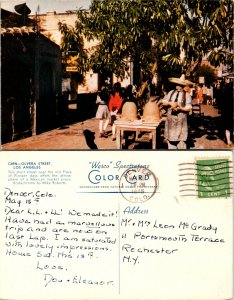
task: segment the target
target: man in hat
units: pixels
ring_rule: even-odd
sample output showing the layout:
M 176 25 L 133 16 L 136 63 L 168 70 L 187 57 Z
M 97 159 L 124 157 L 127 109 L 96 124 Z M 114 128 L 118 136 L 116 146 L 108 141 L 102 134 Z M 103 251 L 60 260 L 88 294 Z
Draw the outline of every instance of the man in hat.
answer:
M 167 115 L 165 125 L 164 137 L 167 139 L 168 149 L 186 149 L 186 142 L 188 135 L 188 130 L 187 117 L 188 113 L 192 110 L 192 99 L 190 94 L 184 90 L 184 86 L 194 85 L 192 82 L 185 79 L 184 74 L 179 78 L 169 78 L 169 81 L 176 84 L 175 89 L 170 91 L 164 98 L 161 105 L 168 107 Z

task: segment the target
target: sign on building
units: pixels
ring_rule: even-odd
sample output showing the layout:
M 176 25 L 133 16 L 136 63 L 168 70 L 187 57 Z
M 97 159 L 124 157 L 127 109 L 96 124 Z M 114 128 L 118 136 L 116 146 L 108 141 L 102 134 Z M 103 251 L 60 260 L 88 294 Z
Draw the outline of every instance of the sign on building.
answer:
M 75 66 L 67 66 L 66 69 L 67 72 L 78 72 L 78 68 Z
M 200 75 L 199 80 L 200 85 L 201 84 L 205 84 L 205 77 L 201 77 Z

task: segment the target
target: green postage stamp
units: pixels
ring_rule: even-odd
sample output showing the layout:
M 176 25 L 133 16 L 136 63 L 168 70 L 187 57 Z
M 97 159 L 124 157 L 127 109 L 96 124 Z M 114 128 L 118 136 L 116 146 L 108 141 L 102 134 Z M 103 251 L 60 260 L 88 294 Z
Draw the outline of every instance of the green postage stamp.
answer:
M 229 198 L 232 194 L 232 163 L 229 159 L 224 157 L 220 158 L 198 158 L 193 162 L 186 162 L 179 164 L 179 180 L 180 192 L 181 196 L 203 198 Z
M 198 198 L 223 197 L 229 197 L 231 193 L 230 182 L 230 168 L 228 159 L 208 159 L 204 160 L 196 160 L 197 172 L 197 178 L 198 188 L 197 190 L 198 194 Z

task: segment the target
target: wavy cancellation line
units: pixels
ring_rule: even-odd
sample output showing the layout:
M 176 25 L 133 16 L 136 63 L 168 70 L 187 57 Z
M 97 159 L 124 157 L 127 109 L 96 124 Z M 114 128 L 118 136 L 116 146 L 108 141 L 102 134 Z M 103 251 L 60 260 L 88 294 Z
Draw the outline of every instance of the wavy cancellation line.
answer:
M 226 187 L 223 189 L 227 189 L 227 188 L 227 184 L 229 189 L 230 181 L 231 177 L 227 177 L 219 180 L 198 180 L 198 182 L 193 182 L 195 181 L 194 179 L 192 183 L 188 183 L 180 184 L 179 186 L 180 188 L 187 187 L 194 187 L 194 190 L 204 191 L 204 192 L 208 190 L 206 189 L 211 189 L 215 191 L 220 191 L 224 188 L 221 186 L 226 185 Z M 180 192 L 188 190 L 187 188 L 182 189 L 184 190 L 180 190 Z M 221 180 L 224 180 L 220 183 L 216 183 Z
M 200 186 L 199 189 L 195 188 L 191 189 L 185 189 L 178 191 L 181 192 L 196 191 L 196 192 L 200 191 L 198 192 L 202 192 L 215 191 L 213 192 L 227 190 L 227 187 L 221 188 L 216 187 L 219 189 L 215 190 L 214 191 L 213 186 L 206 186 L 205 189 L 202 189 L 202 186 Z M 232 193 L 232 191 L 229 192 Z
M 204 165 L 196 164 L 194 163 L 188 165 L 191 165 L 193 166 L 191 167 L 183 168 L 179 168 L 180 173 L 182 171 L 210 171 L 211 169 L 213 170 L 217 170 L 228 169 L 232 170 L 233 167 L 231 162 L 228 162 L 229 165 L 227 167 L 227 164 L 228 163 L 223 162 L 222 163 L 210 165 Z M 219 165 L 223 165 L 225 163 L 226 165 L 226 166 L 222 166 L 218 168 L 216 167 L 215 169 L 211 168 Z M 183 164 L 183 165 L 187 165 L 189 164 Z M 201 167 L 203 168 L 200 168 Z
M 208 164 L 202 163 L 202 164 L 198 162 L 194 163 L 195 162 L 191 163 L 179 163 L 179 166 L 188 165 L 190 165 L 195 166 L 193 165 L 202 166 L 200 167 L 206 166 L 210 167 L 211 166 L 215 166 L 223 164 L 227 164 L 228 163 L 229 165 L 233 163 L 232 162 L 228 160 L 224 159 L 224 160 L 217 162 L 213 162 Z M 208 160 L 203 160 L 206 161 Z
M 180 173 L 182 171 L 215 171 L 213 170 L 218 171 L 224 169 L 229 169 L 231 173 L 232 167 L 233 169 L 232 165 L 231 165 L 224 167 L 217 168 L 213 169 L 211 168 L 212 166 L 210 165 L 208 166 L 203 166 L 205 167 L 203 168 L 195 168 L 197 167 L 189 168 L 181 168 L 179 169 Z M 208 167 L 210 168 L 208 169 L 207 167 Z
M 207 182 L 211 181 L 213 182 L 227 179 L 229 180 L 233 178 L 231 173 L 219 173 L 221 174 L 209 175 L 210 176 L 201 175 L 198 177 L 202 177 L 202 181 Z M 194 182 L 195 178 L 185 178 L 183 179 L 179 179 L 179 181 L 189 181 L 193 180 Z M 218 178 L 214 178 L 215 176 L 222 175 L 222 174 L 226 174 L 226 176 L 224 177 Z M 182 174 L 184 175 L 180 175 L 178 176 L 183 176 L 187 174 Z
M 187 183 L 178 185 L 181 187 L 188 186 L 204 187 L 210 186 L 211 187 L 220 187 L 221 184 L 229 184 L 230 182 L 229 178 L 224 178 L 226 179 L 227 179 L 227 180 L 223 182 L 220 184 L 221 183 L 216 184 L 216 182 L 212 180 L 213 181 L 202 181 L 204 182 L 200 184 L 198 183 L 199 184 L 193 183 Z M 214 184 L 211 183 L 215 182 L 214 183 Z
M 226 192 L 228 193 L 219 194 L 219 197 L 229 197 L 233 194 L 230 192 Z M 199 195 L 195 194 L 184 194 L 180 196 L 184 197 L 196 197 Z

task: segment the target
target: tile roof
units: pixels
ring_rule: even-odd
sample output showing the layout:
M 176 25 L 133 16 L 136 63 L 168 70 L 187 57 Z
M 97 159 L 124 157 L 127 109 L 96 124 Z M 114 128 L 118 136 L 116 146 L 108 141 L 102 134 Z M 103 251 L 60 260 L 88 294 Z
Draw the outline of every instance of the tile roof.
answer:
M 7 35 L 23 35 L 36 34 L 36 33 L 33 29 L 29 27 L 24 26 L 22 27 L 16 27 L 0 28 L 0 32 L 2 36 Z

